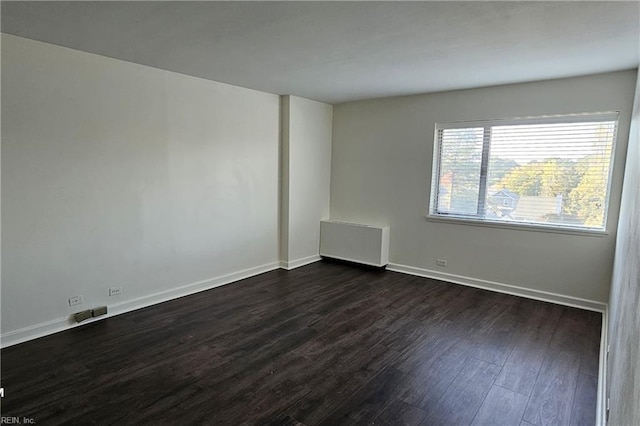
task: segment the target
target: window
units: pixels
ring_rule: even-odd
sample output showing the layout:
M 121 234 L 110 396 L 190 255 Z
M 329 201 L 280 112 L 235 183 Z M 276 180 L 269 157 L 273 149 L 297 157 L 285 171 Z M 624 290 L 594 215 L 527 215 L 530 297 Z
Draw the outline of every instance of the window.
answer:
M 618 112 L 610 113 L 587 114 L 453 123 L 437 123 L 430 211 L 429 217 L 445 218 L 535 227 L 604 231 L 608 205 L 612 160 L 618 120 Z

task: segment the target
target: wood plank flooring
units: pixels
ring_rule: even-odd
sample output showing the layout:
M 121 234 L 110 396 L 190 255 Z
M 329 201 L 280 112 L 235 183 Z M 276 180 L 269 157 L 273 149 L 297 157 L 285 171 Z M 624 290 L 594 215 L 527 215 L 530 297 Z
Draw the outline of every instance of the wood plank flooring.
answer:
M 335 425 L 340 424 L 475 425 L 594 425 L 601 314 L 402 274 L 324 261 L 290 271 L 276 271 L 1 350 L 2 385 L 6 395 L 1 401 L 2 416 L 32 417 L 38 424 L 152 425 L 205 424 Z

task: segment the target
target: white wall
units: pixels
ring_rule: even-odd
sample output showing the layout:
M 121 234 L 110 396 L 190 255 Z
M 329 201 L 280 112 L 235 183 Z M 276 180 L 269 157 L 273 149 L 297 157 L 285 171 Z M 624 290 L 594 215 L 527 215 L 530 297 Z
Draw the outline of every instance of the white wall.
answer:
M 623 169 L 636 72 L 627 71 L 577 78 L 348 103 L 334 106 L 331 190 L 331 219 L 390 226 L 390 262 L 417 268 L 421 271 L 446 272 L 448 279 L 483 280 L 601 302 L 608 300 Z M 609 234 L 603 237 L 574 235 L 494 228 L 427 221 L 433 149 L 434 123 L 439 122 L 582 112 L 608 111 L 619 110 L 621 114 L 607 230 Z M 436 266 L 436 258 L 447 259 L 447 269 Z
M 281 234 L 281 258 L 285 267 L 292 268 L 319 259 L 320 221 L 329 218 L 332 127 L 332 105 L 309 100 L 294 96 L 282 96 L 282 211 Z
M 174 292 L 180 286 L 213 279 L 187 289 L 195 289 L 278 266 L 278 232 L 279 97 L 15 37 L 2 35 L 2 325 L 3 343 L 39 331 L 38 325 L 56 323 L 73 312 L 97 306 L 143 302 L 158 292 Z M 66 300 L 73 295 L 84 295 L 85 304 L 71 308 Z M 107 288 L 123 286 L 123 296 L 107 297 Z
M 610 302 L 608 335 L 610 344 L 609 365 L 609 382 L 610 412 L 609 425 L 640 425 L 640 419 L 640 244 L 640 75 L 637 82 L 633 116 L 630 134 L 620 215 Z

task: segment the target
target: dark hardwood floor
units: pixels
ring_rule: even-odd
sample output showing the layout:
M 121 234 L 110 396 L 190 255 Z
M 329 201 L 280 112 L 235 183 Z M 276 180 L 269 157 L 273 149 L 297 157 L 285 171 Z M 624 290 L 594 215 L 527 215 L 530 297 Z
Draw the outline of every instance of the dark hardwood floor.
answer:
M 223 424 L 322 425 L 353 424 L 490 425 L 594 425 L 595 413 L 601 314 L 387 271 L 372 270 L 344 264 L 320 262 L 288 272 L 279 270 L 8 348 L 1 351 L 2 384 L 6 395 L 1 401 L 2 416 L 32 417 L 38 424 L 159 425 Z

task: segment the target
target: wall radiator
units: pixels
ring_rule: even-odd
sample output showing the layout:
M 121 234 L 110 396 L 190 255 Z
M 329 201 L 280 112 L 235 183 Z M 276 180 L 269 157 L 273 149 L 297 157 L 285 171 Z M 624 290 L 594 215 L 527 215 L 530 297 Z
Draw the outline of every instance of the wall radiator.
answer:
M 389 227 L 382 227 L 334 221 L 321 221 L 320 244 L 320 256 L 380 267 L 387 265 L 389 256 Z

